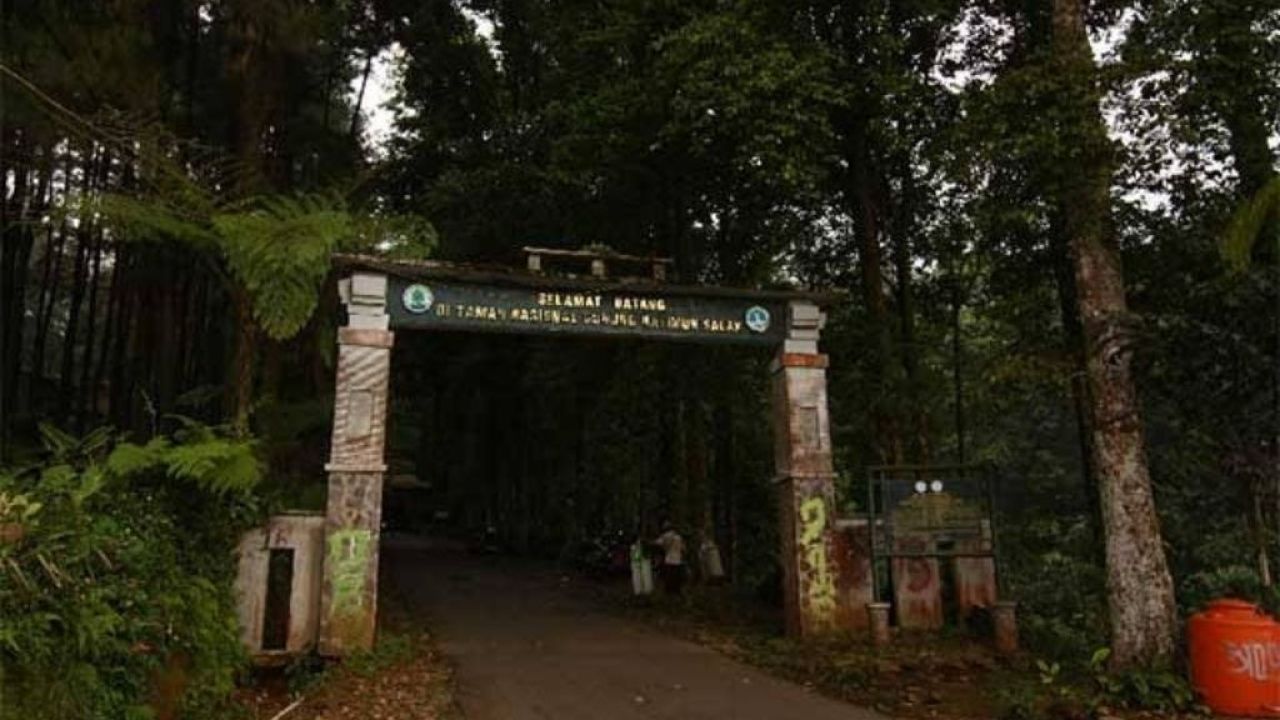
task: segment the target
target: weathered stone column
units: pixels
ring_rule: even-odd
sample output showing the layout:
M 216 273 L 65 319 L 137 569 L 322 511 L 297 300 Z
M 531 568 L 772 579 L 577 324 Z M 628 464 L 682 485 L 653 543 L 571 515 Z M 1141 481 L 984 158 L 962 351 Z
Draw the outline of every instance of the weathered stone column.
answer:
M 326 469 L 329 473 L 319 648 L 323 655 L 336 656 L 373 646 L 376 624 L 379 535 L 383 487 L 385 430 L 392 338 L 386 313 L 386 276 L 358 273 L 341 283 L 341 292 L 348 309 L 349 325 L 340 329 L 331 454 Z
M 827 356 L 818 353 L 817 342 L 824 318 L 819 308 L 810 302 L 798 301 L 790 303 L 788 322 L 789 333 L 772 366 L 776 480 L 779 494 L 779 527 L 784 567 L 784 591 L 787 634 L 805 636 L 835 629 L 837 604 L 833 535 L 835 520 L 833 477 L 826 383 Z

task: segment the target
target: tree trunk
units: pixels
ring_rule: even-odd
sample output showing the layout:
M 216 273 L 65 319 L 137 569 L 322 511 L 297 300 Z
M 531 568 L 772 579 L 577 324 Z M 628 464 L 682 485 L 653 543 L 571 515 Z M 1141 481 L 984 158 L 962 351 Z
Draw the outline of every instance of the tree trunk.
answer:
M 1175 652 L 1178 621 L 1172 582 L 1164 551 L 1146 458 L 1143 430 L 1131 368 L 1132 340 L 1119 254 L 1110 225 L 1111 148 L 1099 110 L 1096 68 L 1085 30 L 1083 0 L 1053 0 L 1053 49 L 1066 103 L 1078 103 L 1061 109 L 1078 126 L 1066 129 L 1080 139 L 1069 157 L 1059 158 L 1058 200 L 1068 240 L 1085 349 L 1092 444 L 1106 535 L 1107 582 L 1114 668 L 1162 664 L 1171 661 Z
M 55 231 L 52 225 L 49 229 L 46 242 L 46 253 L 42 285 L 37 310 L 35 343 L 30 381 L 34 385 L 33 392 L 41 387 L 46 376 L 45 369 L 45 359 L 52 316 L 56 306 L 57 294 L 66 240 L 68 234 L 65 222 L 57 229 L 55 242 Z
M 107 403 L 99 403 L 100 396 L 107 378 L 106 374 L 111 348 L 117 336 L 117 317 L 121 300 L 119 276 L 121 270 L 122 254 L 117 250 L 113 255 L 112 269 L 109 274 L 110 282 L 109 288 L 105 290 L 105 314 L 97 358 L 92 371 L 92 377 L 88 380 L 87 406 L 90 413 L 108 418 L 109 408 L 109 395 Z M 99 239 L 100 249 L 104 239 Z
M 63 340 L 59 368 L 59 417 L 64 421 L 75 413 L 75 367 L 76 345 L 80 330 L 81 312 L 88 282 L 90 257 L 89 248 L 94 228 L 90 218 L 81 217 L 75 231 L 72 235 L 76 243 L 76 249 L 69 300 L 68 316 Z M 80 195 L 81 199 L 87 199 L 93 190 L 97 174 L 95 167 L 96 152 L 91 142 L 86 146 L 82 156 L 82 177 Z
M 930 463 L 931 449 L 928 418 L 921 392 L 921 376 L 916 334 L 916 305 L 914 297 L 911 236 L 915 233 L 914 212 L 916 193 L 909 163 L 904 163 L 901 169 L 903 181 L 902 195 L 895 212 L 894 264 L 897 286 L 897 299 L 900 339 L 899 345 L 905 382 L 905 392 L 913 440 L 910 444 L 912 463 L 926 464 Z
M 893 416 L 887 406 L 890 391 L 888 368 L 892 352 L 883 283 L 881 240 L 881 219 L 883 212 L 878 199 L 865 118 L 856 118 L 850 130 L 850 151 L 847 157 L 850 168 L 849 196 L 860 242 L 860 271 L 871 334 L 875 337 L 871 371 L 876 394 L 872 401 L 872 411 L 876 436 L 874 444 L 881 463 L 901 462 L 901 448 Z
M 233 421 L 231 426 L 238 435 L 248 435 L 253 395 L 256 330 L 252 314 L 251 301 L 246 291 L 241 288 L 236 288 L 234 298 L 236 337 L 235 353 L 232 366 L 233 375 L 231 384 L 232 396 L 231 408 Z
M 363 102 L 374 59 L 375 52 L 371 49 L 368 54 L 363 68 L 361 83 L 353 109 L 348 135 L 353 142 L 358 140 L 357 133 L 359 129 Z
M 137 249 L 120 248 L 117 252 L 117 261 L 113 273 L 113 292 L 119 292 L 116 317 L 116 327 L 113 336 L 107 375 L 110 387 L 110 415 L 115 426 L 125 427 L 131 418 L 130 406 L 132 374 L 126 370 L 133 344 L 136 323 L 135 300 L 138 293 L 134 281 Z
M 12 169 L 13 198 L 0 197 L 0 464 L 4 461 L 8 453 L 12 419 L 16 415 L 22 353 L 22 330 L 24 325 L 27 264 L 33 239 L 27 211 L 32 203 L 30 182 L 33 170 L 20 153 L 28 147 L 18 133 L 3 124 L 3 110 L 0 112 L 0 177 L 8 177 Z M 43 196 L 43 187 L 35 194 L 36 202 Z
M 963 282 L 960 276 L 960 258 L 962 250 L 958 236 L 954 236 L 948 256 L 948 281 L 951 307 L 950 312 L 950 333 L 952 361 L 953 410 L 956 443 L 956 456 L 958 464 L 965 464 L 967 460 L 965 398 L 964 393 L 962 313 L 965 302 L 965 295 Z
M 1090 406 L 1088 372 L 1079 304 L 1075 284 L 1075 266 L 1061 213 L 1055 213 L 1050 221 L 1051 249 L 1057 291 L 1064 332 L 1064 345 L 1070 364 L 1070 388 L 1080 454 L 1082 495 L 1089 510 L 1089 519 L 1098 559 L 1105 563 L 1105 536 L 1095 462 L 1090 416 Z
M 81 360 L 80 377 L 78 383 L 79 395 L 75 404 L 76 424 L 77 429 L 82 432 L 85 427 L 86 416 L 91 415 L 94 409 L 93 402 L 95 390 L 92 384 L 93 352 L 98 334 L 97 329 L 98 301 L 102 279 L 102 256 L 105 239 L 102 227 L 97 226 L 92 246 L 91 276 L 88 289 L 87 314 L 85 320 L 85 342 Z

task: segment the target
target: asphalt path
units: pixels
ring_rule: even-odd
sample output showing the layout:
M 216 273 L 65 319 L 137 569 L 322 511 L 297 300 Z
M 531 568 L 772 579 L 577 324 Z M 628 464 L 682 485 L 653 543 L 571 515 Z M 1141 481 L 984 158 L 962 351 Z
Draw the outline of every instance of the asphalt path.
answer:
M 564 577 L 546 568 L 492 557 L 474 555 L 449 544 L 387 539 L 381 556 L 384 578 L 404 599 L 413 614 L 427 624 L 456 670 L 458 700 L 467 720 L 790 720 L 881 720 L 885 717 L 867 709 L 832 700 L 734 661 L 714 651 L 599 610 L 584 598 L 584 582 Z

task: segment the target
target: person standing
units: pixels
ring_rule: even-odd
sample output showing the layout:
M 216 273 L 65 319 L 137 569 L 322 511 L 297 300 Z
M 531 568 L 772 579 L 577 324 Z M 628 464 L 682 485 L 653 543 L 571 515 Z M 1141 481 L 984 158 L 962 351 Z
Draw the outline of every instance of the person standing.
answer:
M 664 523 L 663 532 L 657 539 L 656 544 L 661 548 L 663 556 L 660 568 L 660 574 L 666 594 L 676 596 L 681 595 L 684 581 L 685 571 L 683 559 L 685 546 L 683 537 L 678 533 L 670 523 Z
M 649 554 L 649 550 L 642 538 L 637 537 L 630 548 L 630 563 L 634 595 L 642 597 L 646 597 L 652 594 L 653 588 L 653 577 L 652 564 Z

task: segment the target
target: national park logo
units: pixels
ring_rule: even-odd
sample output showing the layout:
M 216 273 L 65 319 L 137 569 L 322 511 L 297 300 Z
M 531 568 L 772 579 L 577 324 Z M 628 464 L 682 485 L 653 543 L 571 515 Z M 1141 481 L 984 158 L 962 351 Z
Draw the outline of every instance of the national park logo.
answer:
M 428 286 L 421 284 L 414 284 L 407 287 L 402 294 L 402 302 L 405 309 L 414 314 L 421 314 L 427 312 L 431 307 L 434 301 L 434 297 L 431 290 Z
M 760 306 L 753 306 L 746 311 L 745 316 L 745 325 L 752 331 L 758 333 L 763 333 L 769 328 L 771 319 L 768 310 Z

